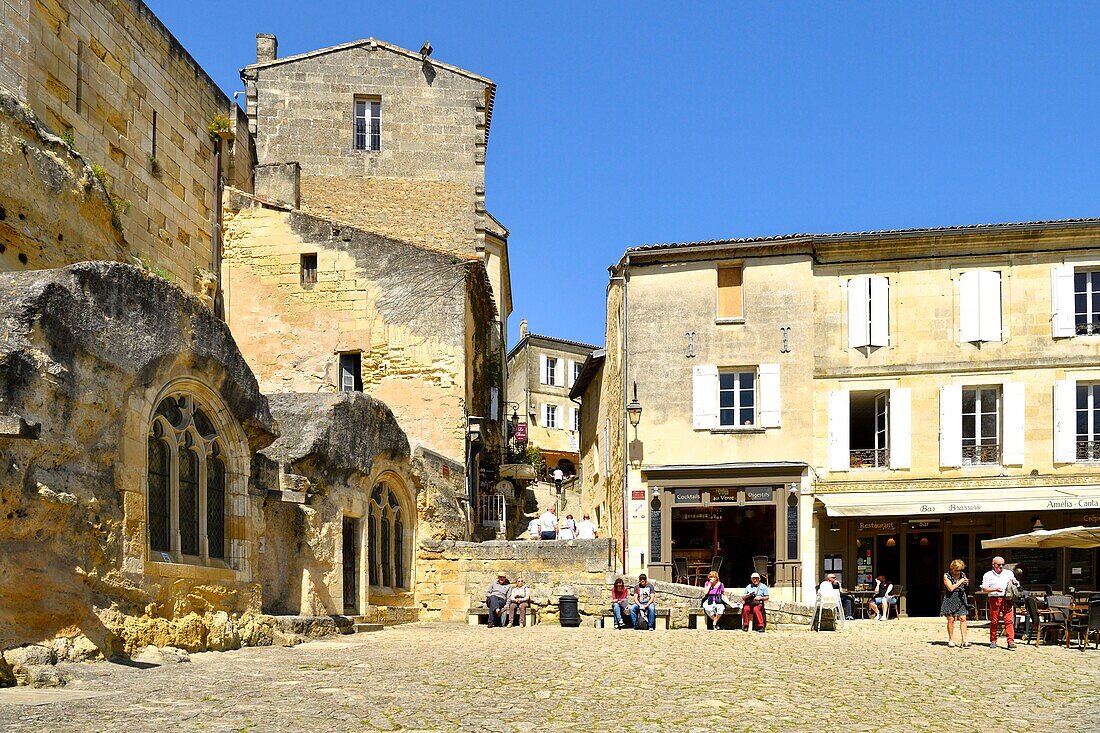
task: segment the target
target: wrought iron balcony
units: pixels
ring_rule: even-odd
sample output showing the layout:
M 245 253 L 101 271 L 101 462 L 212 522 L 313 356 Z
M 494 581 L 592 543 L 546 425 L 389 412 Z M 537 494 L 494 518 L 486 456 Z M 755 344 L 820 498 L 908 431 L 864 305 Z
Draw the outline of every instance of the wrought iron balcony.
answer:
M 1100 441 L 1077 441 L 1076 446 L 1076 460 L 1083 461 L 1100 461 Z
M 1094 322 L 1078 323 L 1075 326 L 1075 331 L 1076 335 L 1100 335 L 1100 321 L 1092 321 Z
M 964 445 L 962 448 L 962 461 L 963 465 L 978 465 L 999 464 L 1001 460 L 1001 446 L 998 444 L 988 444 L 984 445 Z
M 863 449 L 850 451 L 850 468 L 889 468 L 889 448 L 881 448 L 879 449 Z

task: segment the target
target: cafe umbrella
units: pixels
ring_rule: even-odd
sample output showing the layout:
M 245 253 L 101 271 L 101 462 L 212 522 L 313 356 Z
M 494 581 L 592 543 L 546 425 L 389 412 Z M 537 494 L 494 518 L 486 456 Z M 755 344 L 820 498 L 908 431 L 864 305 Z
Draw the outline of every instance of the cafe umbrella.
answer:
M 1077 526 L 1068 528 L 1048 530 L 1043 529 L 1021 534 L 991 539 L 982 541 L 982 549 L 1005 548 L 1036 548 L 1040 549 L 1061 548 L 1080 548 L 1084 549 L 1100 547 L 1100 527 Z

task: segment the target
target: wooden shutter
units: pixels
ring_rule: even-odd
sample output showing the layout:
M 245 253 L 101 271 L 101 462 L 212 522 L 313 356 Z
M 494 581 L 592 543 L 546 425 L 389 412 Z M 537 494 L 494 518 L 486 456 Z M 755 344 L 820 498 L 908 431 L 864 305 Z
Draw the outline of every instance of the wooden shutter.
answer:
M 869 319 L 870 315 L 868 306 L 869 290 L 869 278 L 865 276 L 858 276 L 850 279 L 847 284 L 848 288 L 848 340 L 849 348 L 859 348 L 869 345 Z
M 545 403 L 540 403 L 540 423 L 544 428 L 548 427 L 548 412 L 547 407 L 549 406 Z
M 869 280 L 871 310 L 870 314 L 870 331 L 869 346 L 889 346 L 889 278 L 880 276 L 871 276 Z
M 978 271 L 979 291 L 979 339 L 984 342 L 1002 341 L 1002 305 L 1001 276 L 999 272 L 993 271 Z
M 575 361 L 571 360 L 565 360 L 566 370 L 565 376 L 566 380 L 565 386 L 568 388 L 572 388 L 574 381 L 574 375 Z
M 1025 392 L 1023 383 L 1005 383 L 1002 387 L 1002 465 L 1023 466 L 1025 455 Z
M 701 365 L 693 367 L 693 429 L 710 429 L 718 427 L 718 369 L 716 365 Z
M 566 378 L 565 371 L 563 367 L 564 359 L 552 357 L 554 364 L 554 386 L 564 387 L 566 383 Z
M 549 384 L 547 357 L 544 353 L 539 355 L 540 363 L 540 384 Z
M 734 267 L 719 267 L 718 272 L 717 305 L 717 319 L 743 319 L 742 278 L 742 269 L 739 265 Z
M 850 409 L 850 394 L 847 390 L 829 391 L 828 402 L 828 467 L 830 471 L 848 471 L 850 467 L 849 437 Z
M 1069 380 L 1055 380 L 1053 387 L 1053 410 L 1054 414 L 1053 439 L 1054 463 L 1071 463 L 1076 461 L 1076 380 Z
M 970 271 L 962 274 L 959 279 L 960 305 L 960 316 L 959 341 L 965 343 L 979 341 L 981 336 L 980 325 L 980 284 L 978 271 Z
M 958 385 L 945 385 L 940 388 L 940 467 L 960 467 L 962 463 L 962 418 L 961 414 L 962 402 L 962 387 Z
M 781 400 L 780 365 L 776 363 L 759 364 L 758 373 L 759 420 L 760 427 L 781 427 Z
M 1054 266 L 1051 271 L 1052 289 L 1051 295 L 1052 303 L 1052 334 L 1053 338 L 1073 337 L 1075 333 L 1074 272 L 1073 266 Z
M 890 388 L 889 393 L 889 433 L 890 469 L 907 469 L 911 467 L 911 388 Z

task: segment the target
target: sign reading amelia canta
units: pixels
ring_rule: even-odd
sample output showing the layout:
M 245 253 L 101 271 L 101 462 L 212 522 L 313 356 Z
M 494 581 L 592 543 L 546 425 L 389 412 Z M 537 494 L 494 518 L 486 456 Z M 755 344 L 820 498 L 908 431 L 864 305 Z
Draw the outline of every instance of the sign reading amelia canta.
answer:
M 1004 501 L 988 506 L 982 502 L 959 502 L 955 503 L 925 503 L 920 505 L 919 512 L 926 514 L 955 513 L 967 513 L 989 511 L 1006 508 Z M 1052 510 L 1085 509 L 1100 508 L 1100 499 L 1092 498 L 1059 498 L 1045 501 L 1045 509 Z

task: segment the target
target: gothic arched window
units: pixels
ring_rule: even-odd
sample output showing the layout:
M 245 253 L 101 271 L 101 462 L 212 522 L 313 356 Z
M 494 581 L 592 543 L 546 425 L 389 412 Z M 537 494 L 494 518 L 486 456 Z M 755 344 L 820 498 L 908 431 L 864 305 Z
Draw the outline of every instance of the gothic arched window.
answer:
M 407 519 L 396 494 L 389 484 L 381 482 L 372 489 L 369 513 L 369 531 L 370 539 L 369 576 L 371 585 L 395 588 L 408 587 L 405 554 L 408 550 L 407 541 Z
M 147 499 L 149 546 L 151 551 L 204 558 L 225 558 L 226 470 L 221 439 L 208 416 L 189 395 L 168 396 L 158 405 L 148 437 L 148 492 Z

